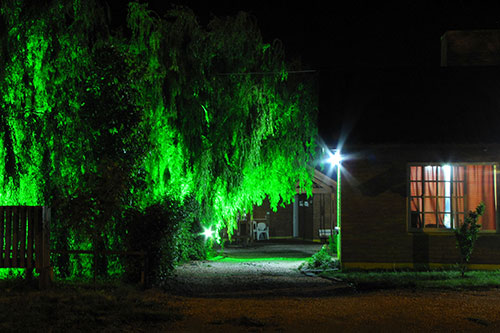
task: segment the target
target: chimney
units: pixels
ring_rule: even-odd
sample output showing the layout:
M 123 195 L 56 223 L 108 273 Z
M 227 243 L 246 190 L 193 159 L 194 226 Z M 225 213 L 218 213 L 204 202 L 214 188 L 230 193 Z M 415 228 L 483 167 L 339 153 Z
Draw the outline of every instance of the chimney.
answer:
M 500 66 L 500 30 L 473 30 L 471 31 L 447 31 L 441 38 L 441 66 L 445 67 L 450 66 Z

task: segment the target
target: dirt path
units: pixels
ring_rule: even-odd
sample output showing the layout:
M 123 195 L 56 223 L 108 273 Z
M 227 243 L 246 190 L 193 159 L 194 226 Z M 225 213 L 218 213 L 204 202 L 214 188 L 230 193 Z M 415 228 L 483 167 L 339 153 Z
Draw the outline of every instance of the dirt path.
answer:
M 170 281 L 168 290 L 170 294 L 183 296 L 214 297 L 225 297 L 229 298 L 240 297 L 275 296 L 317 296 L 341 293 L 337 289 L 346 288 L 347 285 L 335 284 L 328 280 L 318 277 L 304 275 L 297 269 L 303 261 L 262 261 L 256 260 L 247 262 L 228 262 L 196 261 L 179 267 L 176 271 L 176 276 Z
M 435 291 L 387 290 L 358 293 L 347 285 L 317 277 L 304 276 L 296 268 L 304 261 L 300 258 L 280 261 L 262 260 L 254 252 L 250 255 L 237 251 L 230 256 L 254 259 L 250 261 L 194 262 L 180 267 L 169 294 L 171 298 L 168 303 L 180 311 L 182 318 L 164 328 L 169 331 L 216 332 L 272 332 L 276 331 L 295 332 L 330 332 L 334 331 L 347 332 L 448 332 L 452 331 L 467 332 L 500 332 L 500 290 L 482 291 Z
M 247 298 L 198 298 L 176 297 L 168 303 L 172 306 L 179 309 L 184 318 L 168 326 L 168 331 L 223 332 L 253 331 L 318 332 L 427 332 L 431 331 L 438 332 L 498 332 L 500 328 L 500 290 L 479 292 L 438 292 L 382 291 L 360 294 L 320 297 L 269 297 Z
M 225 259 L 216 261 L 194 261 L 176 268 L 174 277 L 170 282 L 168 291 L 172 294 L 184 296 L 221 297 L 270 296 L 301 296 L 324 295 L 345 286 L 341 286 L 323 278 L 303 275 L 298 268 L 302 263 L 322 246 L 318 244 L 271 244 L 257 244 L 246 248 L 230 247 L 224 251 Z

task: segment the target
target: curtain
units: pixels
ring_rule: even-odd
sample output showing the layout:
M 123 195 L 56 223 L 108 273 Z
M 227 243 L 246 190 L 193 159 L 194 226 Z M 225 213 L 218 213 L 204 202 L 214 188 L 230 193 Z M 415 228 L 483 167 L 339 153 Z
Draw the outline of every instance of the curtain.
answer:
M 446 170 L 441 166 L 410 166 L 410 192 L 411 226 L 415 228 L 428 227 L 442 228 L 449 227 L 457 227 L 464 221 L 464 215 L 470 210 L 474 210 L 480 202 L 484 202 L 486 207 L 484 215 L 479 221 L 482 230 L 496 230 L 495 194 L 494 177 L 494 169 L 492 165 L 475 165 L 459 166 L 455 165 Z M 451 215 L 455 225 L 449 225 Z M 425 226 L 421 225 L 424 220 Z
M 410 192 L 411 200 L 410 205 L 411 217 L 411 228 L 422 228 L 423 215 L 422 214 L 422 197 L 421 199 L 422 191 L 422 166 L 410 166 Z
M 437 183 L 438 167 L 436 166 L 426 166 L 424 169 L 424 180 L 426 181 L 424 184 L 424 192 L 425 196 L 423 201 L 424 209 L 424 215 L 425 227 L 437 227 L 438 225 L 436 216 L 436 212 L 438 208 L 437 204 L 439 200 L 437 199 L 438 189 Z M 440 209 L 442 212 L 442 203 L 440 202 Z
M 466 211 L 465 202 L 465 166 L 454 166 L 453 169 L 453 178 L 454 182 L 452 184 L 452 206 L 454 225 L 455 228 L 459 226 L 464 220 L 464 215 Z
M 465 194 L 468 210 L 475 210 L 479 203 L 484 202 L 485 206 L 485 212 L 478 222 L 482 225 L 480 230 L 496 230 L 495 216 L 494 176 L 493 174 L 494 170 L 492 165 L 467 165 L 466 188 L 466 196 Z

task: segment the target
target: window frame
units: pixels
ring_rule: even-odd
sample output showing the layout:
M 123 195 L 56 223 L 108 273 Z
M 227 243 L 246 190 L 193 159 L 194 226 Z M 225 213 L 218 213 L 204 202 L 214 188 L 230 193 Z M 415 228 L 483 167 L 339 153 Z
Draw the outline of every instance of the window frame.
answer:
M 455 228 L 447 228 L 425 227 L 425 223 L 421 228 L 411 226 L 411 183 L 410 179 L 411 175 L 411 167 L 418 166 L 424 168 L 427 166 L 442 167 L 447 165 L 453 167 L 457 166 L 480 165 L 489 165 L 493 166 L 493 176 L 495 215 L 495 222 L 496 230 L 479 230 L 479 233 L 484 234 L 493 234 L 500 233 L 500 222 L 498 204 L 499 191 L 498 184 L 499 162 L 451 162 L 447 163 L 441 162 L 408 162 L 407 167 L 406 182 L 407 188 L 406 203 L 407 231 L 410 233 L 440 233 L 449 234 L 454 232 Z M 459 214 L 453 211 L 453 195 L 451 195 L 452 201 L 452 209 L 449 214 L 452 216 Z M 465 202 L 464 207 L 465 213 L 470 209 Z M 464 183 L 464 196 L 467 192 L 466 186 Z M 452 178 L 451 183 L 453 188 L 454 182 Z M 425 181 L 422 178 L 422 187 Z M 442 197 L 438 193 L 437 198 Z M 436 214 L 440 214 L 439 210 Z M 426 212 L 420 212 L 423 214 Z

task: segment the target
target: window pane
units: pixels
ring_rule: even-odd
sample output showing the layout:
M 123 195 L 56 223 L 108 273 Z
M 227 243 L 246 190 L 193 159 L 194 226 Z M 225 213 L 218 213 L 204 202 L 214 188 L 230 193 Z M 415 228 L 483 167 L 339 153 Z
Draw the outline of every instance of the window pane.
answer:
M 482 202 L 485 204 L 485 211 L 479 222 L 481 225 L 481 230 L 496 230 L 496 213 L 494 195 L 494 191 L 495 187 L 493 181 L 494 180 L 493 173 L 493 165 L 468 165 L 466 172 L 466 188 L 467 192 L 466 194 L 467 210 L 475 210 L 478 205 Z
M 464 166 L 454 166 L 453 169 L 453 180 L 456 181 L 462 181 L 464 180 L 465 168 Z
M 438 214 L 439 222 L 439 228 L 444 228 L 448 229 L 452 227 L 451 222 L 451 214 Z
M 412 197 L 411 200 L 411 206 L 410 208 L 412 212 L 421 212 L 422 210 L 422 199 L 418 197 Z
M 465 211 L 465 205 L 464 198 L 462 197 L 458 197 L 454 196 L 451 201 L 452 203 L 452 211 L 459 213 L 464 213 Z
M 462 182 L 453 182 L 452 184 L 452 188 L 453 196 L 458 197 L 463 197 L 464 195 L 464 183 Z
M 476 208 L 480 202 L 484 202 L 486 207 L 485 213 L 479 222 L 482 226 L 481 230 L 496 230 L 496 205 L 494 177 L 494 167 L 490 165 L 445 165 L 435 166 L 410 166 L 410 196 L 409 200 L 410 218 L 410 225 L 414 228 L 456 228 L 463 222 L 465 213 Z
M 423 180 L 421 179 L 422 173 L 422 167 L 420 166 L 411 166 L 410 169 L 410 180 Z
M 444 165 L 446 166 L 437 167 L 437 172 L 439 181 L 451 181 L 452 173 L 452 168 L 448 165 Z
M 425 213 L 424 216 L 425 228 L 435 228 L 437 227 L 436 214 L 434 213 Z
M 425 166 L 424 171 L 424 176 L 426 181 L 433 181 L 437 180 L 437 167 L 435 166 Z
M 410 185 L 410 195 L 413 196 L 421 196 L 422 194 L 422 183 L 420 182 L 411 182 Z

